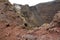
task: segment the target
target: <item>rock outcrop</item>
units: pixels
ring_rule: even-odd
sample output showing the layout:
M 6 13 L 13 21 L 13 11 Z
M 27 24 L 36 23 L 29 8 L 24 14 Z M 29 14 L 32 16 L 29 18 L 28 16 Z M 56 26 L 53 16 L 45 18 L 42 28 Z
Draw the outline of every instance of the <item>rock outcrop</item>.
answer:
M 11 3 L 7 0 L 8 1 L 4 0 L 0 0 L 0 40 L 60 40 L 60 12 L 57 13 L 55 12 L 60 10 L 60 3 L 58 2 L 50 2 L 49 4 L 49 1 L 47 5 L 47 3 L 43 4 L 45 3 L 42 4 L 39 4 L 35 6 L 30 7 L 27 5 L 19 5 L 13 4 L 15 5 L 9 4 Z M 47 20 L 46 21 L 45 15 L 47 18 L 48 19 L 53 18 L 51 20 L 53 21 Z M 33 27 L 33 29 L 30 28 Z M 52 16 L 55 15 L 54 17 Z M 28 29 L 29 27 L 29 31 Z M 41 17 L 42 16 L 44 17 Z
M 23 20 L 24 20 L 24 23 L 28 24 L 26 25 L 33 27 L 31 26 L 35 27 L 38 26 L 38 27 L 45 23 L 50 23 L 52 21 L 53 17 L 57 12 L 58 11 L 60 11 L 60 2 L 52 1 L 53 2 L 41 3 L 34 6 L 24 5 L 20 5 L 18 4 L 14 6 L 20 6 L 20 9 L 16 8 L 19 10 L 18 12 Z M 19 11 L 20 11 L 20 12 L 19 13 Z

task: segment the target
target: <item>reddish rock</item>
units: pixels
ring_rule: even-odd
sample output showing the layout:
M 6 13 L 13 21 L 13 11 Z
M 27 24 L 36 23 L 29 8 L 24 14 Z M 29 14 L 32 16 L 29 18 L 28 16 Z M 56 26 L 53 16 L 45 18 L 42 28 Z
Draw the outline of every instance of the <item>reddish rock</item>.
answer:
M 60 13 L 58 13 L 55 15 L 51 23 L 53 22 L 53 25 L 55 23 L 54 21 L 56 19 L 58 19 L 56 21 L 56 24 L 58 24 L 58 25 L 55 25 L 53 26 L 55 27 L 51 28 L 48 30 L 46 29 L 52 26 L 51 24 L 44 24 L 40 27 L 34 28 L 33 30 L 29 30 L 25 29 L 25 27 L 23 23 L 24 23 L 22 19 L 21 18 L 17 13 L 12 7 L 14 7 L 7 1 L 3 1 L 5 2 L 0 2 L 0 40 L 60 40 L 60 28 L 59 24 L 60 26 L 59 22 L 60 22 L 59 18 L 60 19 L 60 15 L 59 17 Z M 57 17 L 58 15 L 58 18 L 56 18 L 55 17 Z M 7 3 L 6 4 L 6 2 L 7 2 Z

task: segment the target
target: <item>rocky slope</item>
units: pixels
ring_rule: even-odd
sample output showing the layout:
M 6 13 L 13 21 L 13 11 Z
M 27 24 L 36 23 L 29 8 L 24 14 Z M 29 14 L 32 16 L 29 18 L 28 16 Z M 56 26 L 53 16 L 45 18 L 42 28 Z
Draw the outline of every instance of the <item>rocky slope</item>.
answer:
M 15 7 L 16 5 L 17 6 L 17 10 L 16 11 L 18 12 L 16 13 L 19 13 L 21 17 L 22 17 L 24 21 L 27 25 L 32 27 L 33 25 L 34 27 L 38 26 L 38 27 L 45 23 L 50 23 L 52 21 L 53 17 L 57 12 L 58 11 L 60 11 L 60 2 L 56 1 L 51 1 L 53 2 L 41 3 L 34 6 L 24 5 L 14 4 Z M 15 8 L 16 10 L 16 8 L 16 7 Z M 19 8 L 21 9 L 18 9 Z
M 44 22 L 44 24 L 43 25 L 41 25 L 41 27 L 35 27 L 35 26 L 39 26 L 38 22 L 42 23 L 40 21 L 37 21 L 37 19 L 39 20 L 40 19 L 39 17 L 37 18 L 38 15 L 39 13 L 38 11 L 36 14 L 35 13 L 36 10 L 35 10 L 35 6 L 32 7 L 30 7 L 27 5 L 25 7 L 24 5 L 19 5 L 19 6 L 17 5 L 18 6 L 17 8 L 19 9 L 16 9 L 15 5 L 11 5 L 10 2 L 8 0 L 0 0 L 0 40 L 60 40 L 60 12 L 59 12 L 55 14 L 56 11 L 55 12 L 53 11 L 53 9 L 51 9 L 52 10 L 52 12 L 54 12 L 54 13 L 51 13 L 51 15 L 54 14 L 56 16 L 52 17 L 53 18 L 52 21 L 50 22 L 50 24 Z M 34 28 L 32 29 L 29 27 L 30 25 L 33 25 L 32 27 Z M 48 15 L 50 15 L 50 14 L 49 14 L 50 12 L 48 11 Z M 30 30 L 28 30 L 28 27 Z M 57 3 L 56 5 L 58 5 Z M 25 12 L 27 12 L 26 14 Z M 31 23 L 30 21 L 32 21 Z M 40 13 L 43 14 L 43 13 Z M 43 22 L 44 20 L 42 21 Z M 32 9 L 34 9 L 32 10 Z M 29 24 L 27 25 L 27 24 Z M 44 8 L 44 7 L 43 7 Z M 48 8 L 48 7 L 47 8 Z M 20 8 L 20 9 L 19 8 Z M 57 9 L 57 8 L 56 8 Z M 39 18 L 39 19 L 38 18 Z M 32 21 L 33 20 L 33 21 Z M 36 22 L 37 22 L 37 23 Z M 29 25 L 29 26 L 28 26 Z M 34 26 L 34 27 L 33 27 Z

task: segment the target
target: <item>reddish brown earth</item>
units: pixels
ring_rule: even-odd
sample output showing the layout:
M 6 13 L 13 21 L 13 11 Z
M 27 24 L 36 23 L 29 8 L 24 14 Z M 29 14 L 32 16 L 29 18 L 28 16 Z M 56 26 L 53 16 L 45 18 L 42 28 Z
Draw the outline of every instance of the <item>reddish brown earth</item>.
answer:
M 33 30 L 28 30 L 28 29 L 25 29 L 24 25 L 22 25 L 23 24 L 23 21 L 19 16 L 11 7 L 12 5 L 9 2 L 7 3 L 7 2 L 0 2 L 0 40 L 60 40 L 60 24 L 57 23 L 60 23 L 59 21 L 60 21 L 60 20 L 55 20 L 55 22 L 54 22 L 54 20 L 51 23 L 53 22 L 53 24 L 54 26 L 51 25 L 49 24 L 49 25 L 47 25 L 46 24 L 41 26 L 41 27 L 38 28 L 34 28 Z M 59 13 L 59 15 L 57 15 L 57 16 L 55 15 L 57 17 L 58 16 L 58 19 L 60 19 L 60 16 L 59 17 L 60 13 Z M 52 28 L 49 27 L 51 26 Z M 53 19 L 55 19 L 55 17 Z M 54 23 L 56 23 L 56 25 Z M 44 26 L 42 27 L 42 26 Z M 58 25 L 57 25 L 58 24 Z M 48 27 L 48 28 L 47 28 Z

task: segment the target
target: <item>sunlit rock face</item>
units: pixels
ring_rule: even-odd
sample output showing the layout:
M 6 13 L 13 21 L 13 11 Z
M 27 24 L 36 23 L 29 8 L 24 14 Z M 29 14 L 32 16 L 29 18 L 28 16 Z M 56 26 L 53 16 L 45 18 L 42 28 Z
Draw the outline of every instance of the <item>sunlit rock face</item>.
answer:
M 13 4 L 13 9 L 18 13 L 20 13 L 21 7 L 22 5 L 17 4 Z
M 15 8 L 20 10 L 22 8 L 19 6 L 22 6 L 18 4 L 14 4 L 14 6 Z

